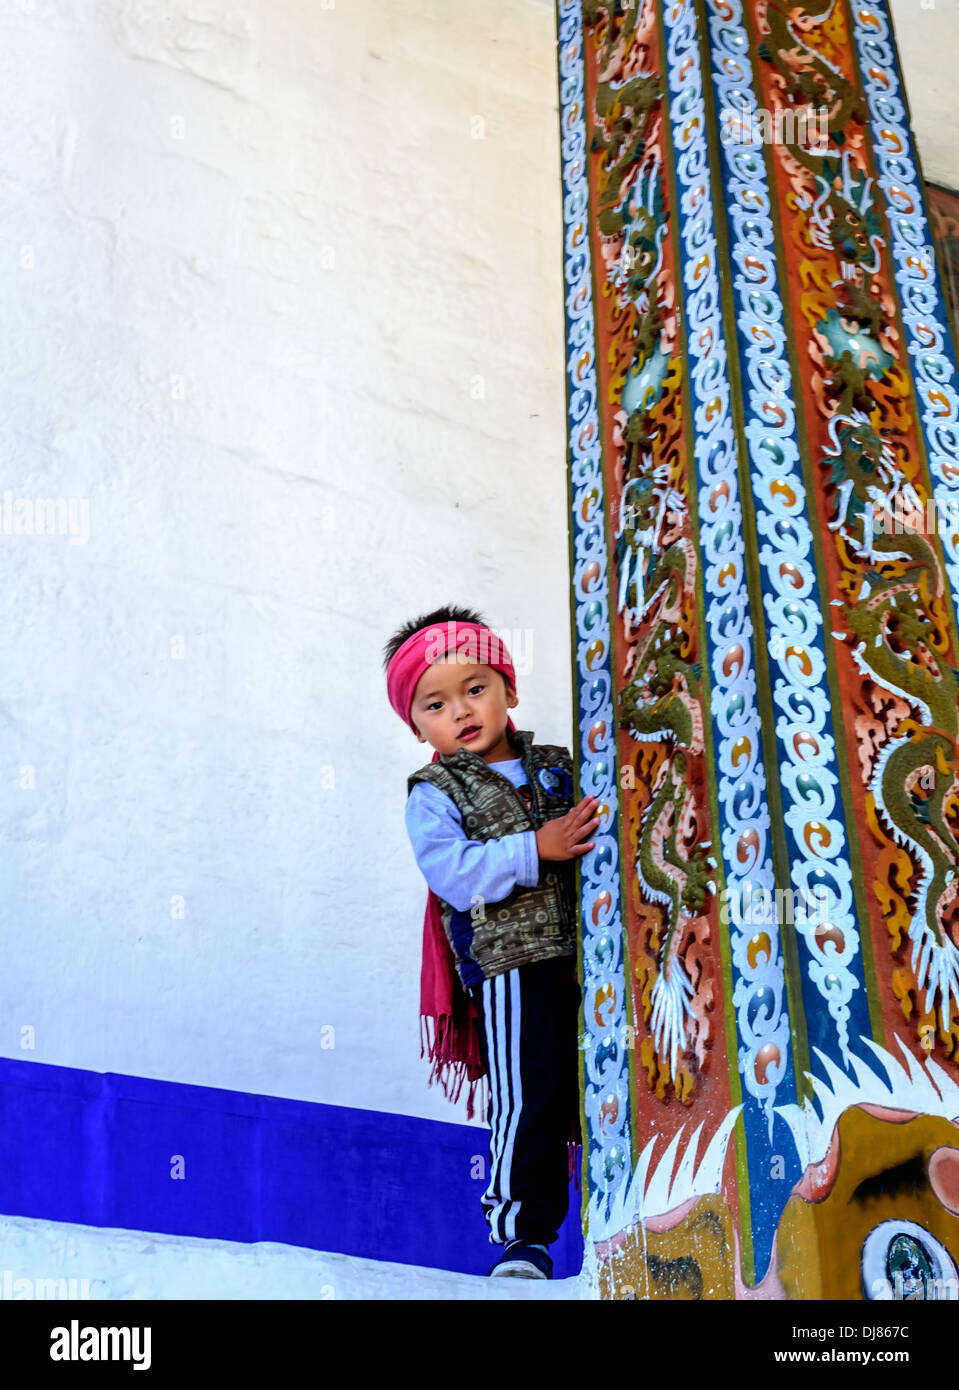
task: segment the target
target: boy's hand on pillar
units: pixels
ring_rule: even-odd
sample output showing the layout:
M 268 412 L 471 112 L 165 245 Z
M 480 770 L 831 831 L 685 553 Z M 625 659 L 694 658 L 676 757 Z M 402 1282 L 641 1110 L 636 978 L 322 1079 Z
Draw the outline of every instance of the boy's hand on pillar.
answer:
M 568 860 L 586 853 L 594 847 L 594 842 L 585 838 L 599 826 L 599 818 L 595 813 L 599 804 L 596 796 L 588 796 L 563 816 L 548 821 L 536 831 L 536 845 L 540 860 L 555 861 Z

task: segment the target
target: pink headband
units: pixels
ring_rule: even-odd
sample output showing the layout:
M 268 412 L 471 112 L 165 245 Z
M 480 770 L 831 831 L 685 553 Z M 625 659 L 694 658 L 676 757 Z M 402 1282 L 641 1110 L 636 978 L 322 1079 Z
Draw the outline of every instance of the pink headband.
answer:
M 397 714 L 416 732 L 410 713 L 416 687 L 423 674 L 434 661 L 451 651 L 457 652 L 458 660 L 464 664 L 486 665 L 502 673 L 515 689 L 515 671 L 509 654 L 502 640 L 489 628 L 481 624 L 449 621 L 444 625 L 440 624 L 424 627 L 409 637 L 392 658 L 387 669 L 387 691 L 390 704 Z

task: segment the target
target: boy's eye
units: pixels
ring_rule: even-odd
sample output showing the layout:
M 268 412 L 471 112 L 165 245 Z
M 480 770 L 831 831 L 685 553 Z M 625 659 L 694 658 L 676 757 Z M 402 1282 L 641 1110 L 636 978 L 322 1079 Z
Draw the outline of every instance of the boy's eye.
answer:
M 441 707 L 443 701 L 437 700 L 425 706 L 427 711 L 432 711 Z M 485 689 L 485 683 L 478 683 L 469 689 L 469 693 L 480 692 Z

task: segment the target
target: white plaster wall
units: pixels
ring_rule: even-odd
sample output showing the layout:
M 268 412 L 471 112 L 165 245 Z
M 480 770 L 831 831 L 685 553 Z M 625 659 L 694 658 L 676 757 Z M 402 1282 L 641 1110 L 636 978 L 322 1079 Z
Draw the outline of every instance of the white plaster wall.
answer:
M 0 577 L 7 625 L 0 674 L 0 846 L 3 860 L 0 1055 L 461 1121 L 418 1057 L 419 954 L 425 891 L 402 828 L 406 775 L 427 757 L 387 705 L 379 652 L 395 624 L 446 599 L 480 606 L 496 627 L 523 630 L 534 661 L 520 681 L 519 723 L 545 741 L 570 742 L 560 190 L 553 8 L 532 0 L 26 0 L 0 4 L 0 296 L 4 305 L 0 465 Z M 13 533 L 38 496 L 77 502 L 74 536 Z
M 955 105 L 956 70 L 959 65 L 959 0 L 890 0 L 894 29 L 902 66 L 912 126 L 918 147 L 924 175 L 928 180 L 959 190 L 959 120 Z

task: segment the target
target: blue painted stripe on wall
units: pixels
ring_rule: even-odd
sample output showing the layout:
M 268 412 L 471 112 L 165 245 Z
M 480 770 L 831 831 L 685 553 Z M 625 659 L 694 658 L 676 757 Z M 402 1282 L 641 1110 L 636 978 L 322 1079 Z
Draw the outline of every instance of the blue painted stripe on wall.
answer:
M 0 1058 L 0 1212 L 6 1215 L 246 1242 L 271 1241 L 348 1255 L 485 1275 L 501 1249 L 490 1245 L 479 1199 L 487 1181 L 489 1131 L 475 1126 L 145 1078 Z M 578 1193 L 571 1189 L 570 1212 L 552 1252 L 556 1279 L 579 1273 L 583 1255 Z M 470 1178 L 471 1160 L 478 1153 L 484 1160 L 482 1180 Z M 184 1179 L 172 1179 L 173 1155 L 183 1155 Z

